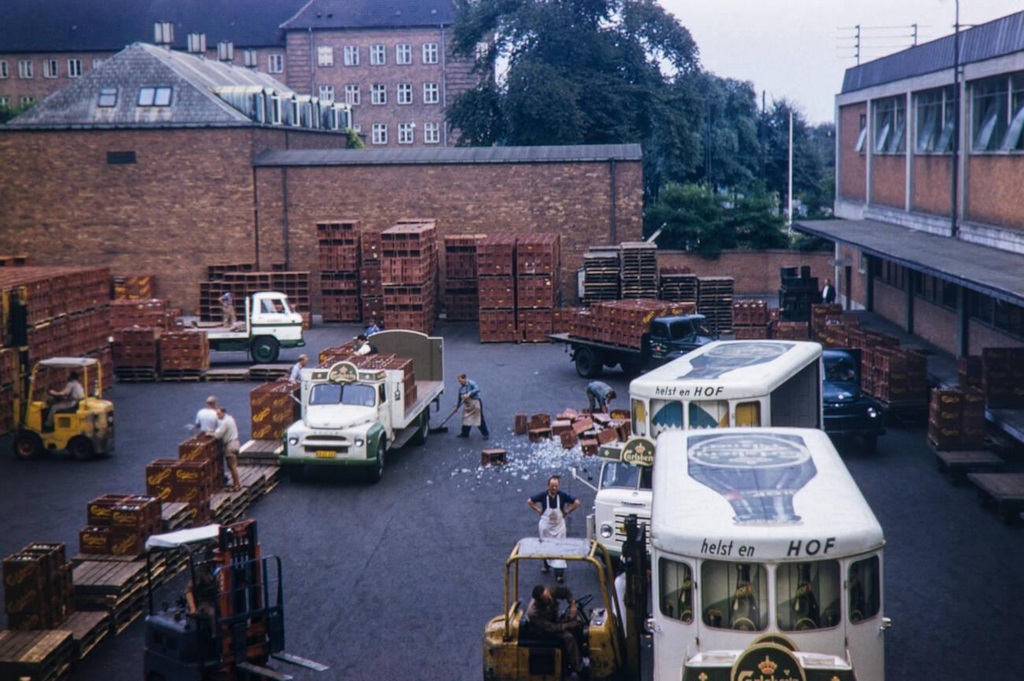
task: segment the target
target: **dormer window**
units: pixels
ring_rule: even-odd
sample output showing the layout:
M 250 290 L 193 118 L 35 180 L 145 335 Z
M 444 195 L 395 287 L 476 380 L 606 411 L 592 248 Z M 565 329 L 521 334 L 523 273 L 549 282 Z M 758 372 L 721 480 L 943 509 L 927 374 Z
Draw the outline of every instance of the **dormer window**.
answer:
M 138 106 L 143 107 L 165 107 L 170 105 L 171 99 L 172 88 L 168 87 L 143 87 L 139 89 Z
M 105 87 L 100 90 L 97 103 L 99 107 L 112 107 L 116 106 L 117 100 L 117 95 L 118 91 L 116 87 Z

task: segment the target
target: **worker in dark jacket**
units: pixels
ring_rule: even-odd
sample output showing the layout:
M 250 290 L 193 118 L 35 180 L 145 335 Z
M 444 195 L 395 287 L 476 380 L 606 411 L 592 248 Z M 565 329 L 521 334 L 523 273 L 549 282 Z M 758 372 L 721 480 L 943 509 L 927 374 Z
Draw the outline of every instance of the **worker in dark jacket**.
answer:
M 582 660 L 576 635 L 581 633 L 581 624 L 578 618 L 576 603 L 570 590 L 563 586 L 553 588 L 538 584 L 533 588 L 532 597 L 526 612 L 527 625 L 531 634 L 560 640 L 568 678 L 575 679 L 582 670 Z M 569 606 L 566 616 L 559 618 L 558 600 L 565 600 Z
M 616 397 L 615 391 L 608 385 L 600 381 L 593 381 L 587 385 L 586 391 L 590 412 L 608 412 L 610 401 Z

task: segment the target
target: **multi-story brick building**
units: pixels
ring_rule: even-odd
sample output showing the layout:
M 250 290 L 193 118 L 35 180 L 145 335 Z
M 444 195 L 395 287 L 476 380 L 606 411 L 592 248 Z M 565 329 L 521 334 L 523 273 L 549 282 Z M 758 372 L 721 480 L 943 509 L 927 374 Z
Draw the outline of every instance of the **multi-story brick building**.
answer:
M 473 87 L 477 80 L 470 61 L 452 56 L 450 35 L 455 16 L 452 0 L 211 0 L 199 4 L 152 0 L 107 0 L 97 5 L 65 0 L 7 0 L 0 8 L 0 108 L 15 108 L 34 103 L 79 77 L 131 43 L 151 41 L 267 73 L 283 81 L 295 91 L 328 102 L 347 102 L 360 111 L 354 120 L 369 146 L 447 146 L 455 140 L 444 123 L 444 109 L 454 96 Z
M 840 297 L 849 307 L 872 309 L 954 355 L 979 354 L 983 347 L 1024 345 L 1024 203 L 1019 199 L 1024 182 L 1024 11 L 958 33 L 947 37 L 846 70 L 842 91 L 836 98 L 837 153 L 835 214 L 841 221 L 795 223 L 795 228 L 836 242 L 834 274 Z

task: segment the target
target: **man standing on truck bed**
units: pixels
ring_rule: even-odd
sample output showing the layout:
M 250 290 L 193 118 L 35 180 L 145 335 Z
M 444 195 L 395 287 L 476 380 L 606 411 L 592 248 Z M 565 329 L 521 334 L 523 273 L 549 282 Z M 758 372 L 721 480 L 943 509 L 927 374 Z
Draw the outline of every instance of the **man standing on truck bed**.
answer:
M 229 329 L 233 328 L 236 322 L 236 315 L 232 296 L 230 291 L 224 291 L 220 297 L 219 302 L 221 306 L 222 316 L 222 322 L 223 326 Z
M 476 383 L 468 378 L 465 373 L 460 373 L 457 378 L 459 385 L 458 398 L 463 410 L 461 433 L 457 437 L 468 438 L 471 430 L 474 426 L 479 428 L 484 440 L 489 439 L 489 431 L 484 416 L 480 391 Z
M 616 397 L 616 393 L 610 386 L 603 382 L 599 381 L 592 381 L 587 386 L 586 391 L 590 412 L 607 412 L 609 409 L 610 401 Z

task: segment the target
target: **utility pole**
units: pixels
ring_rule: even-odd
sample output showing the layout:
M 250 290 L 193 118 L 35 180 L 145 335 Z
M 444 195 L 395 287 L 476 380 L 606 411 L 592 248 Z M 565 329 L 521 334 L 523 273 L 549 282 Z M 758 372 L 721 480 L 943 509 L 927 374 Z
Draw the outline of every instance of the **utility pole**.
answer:
M 959 0 L 955 1 L 954 61 L 953 110 L 954 121 L 952 145 L 951 194 L 951 215 L 950 236 L 954 238 L 958 237 L 958 199 L 959 167 L 959 153 L 961 110 L 960 83 L 960 41 Z

